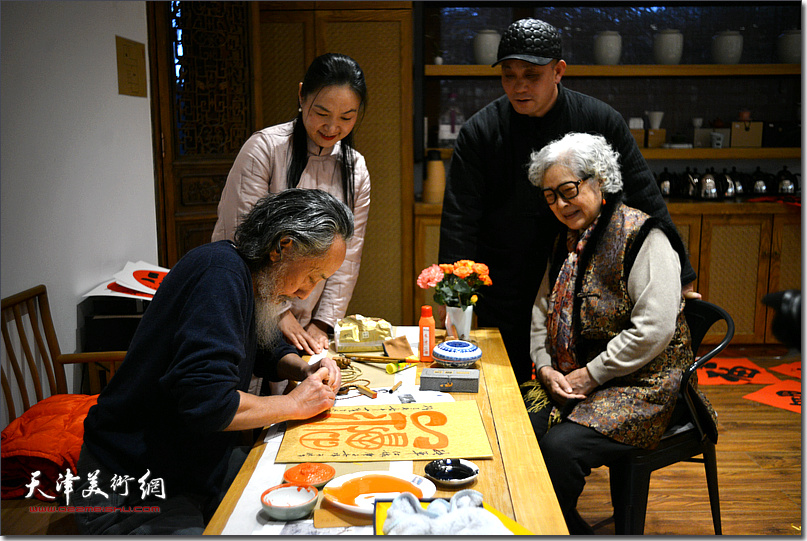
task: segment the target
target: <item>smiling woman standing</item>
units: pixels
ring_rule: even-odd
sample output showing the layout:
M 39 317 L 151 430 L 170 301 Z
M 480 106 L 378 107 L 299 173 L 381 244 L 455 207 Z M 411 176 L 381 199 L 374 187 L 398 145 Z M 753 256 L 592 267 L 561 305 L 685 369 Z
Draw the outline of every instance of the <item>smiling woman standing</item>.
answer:
M 327 334 L 345 314 L 358 276 L 370 203 L 370 180 L 364 157 L 353 148 L 353 129 L 364 113 L 367 97 L 367 90 L 363 71 L 355 60 L 343 54 L 329 53 L 316 58 L 309 67 L 298 91 L 299 113 L 294 120 L 258 131 L 249 138 L 240 151 L 230 171 L 218 208 L 218 218 L 211 240 L 232 239 L 238 223 L 260 198 L 269 192 L 276 193 L 290 188 L 321 189 L 344 201 L 354 214 L 355 232 L 352 240 L 348 244 L 346 257 L 340 269 L 327 280 L 320 283 L 306 299 L 294 299 L 281 317 L 279 326 L 288 343 L 309 354 L 319 353 L 328 346 Z

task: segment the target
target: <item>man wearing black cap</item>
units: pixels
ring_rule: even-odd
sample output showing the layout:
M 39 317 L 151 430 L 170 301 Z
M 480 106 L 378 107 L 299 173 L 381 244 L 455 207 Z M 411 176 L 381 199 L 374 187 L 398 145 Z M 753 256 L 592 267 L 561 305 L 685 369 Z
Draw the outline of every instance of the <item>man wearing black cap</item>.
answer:
M 496 65 L 501 64 L 504 96 L 487 105 L 464 124 L 456 141 L 446 185 L 441 226 L 439 263 L 449 263 L 462 259 L 470 259 L 488 264 L 493 284 L 480 299 L 475 308 L 479 326 L 499 327 L 517 379 L 521 383 L 531 378 L 530 339 L 531 310 L 546 266 L 552 243 L 561 227 L 542 198 L 541 191 L 528 182 L 526 165 L 532 152 L 572 131 L 602 134 L 620 155 L 626 203 L 667 221 L 671 220 L 654 178 L 621 115 L 604 102 L 565 88 L 560 82 L 566 68 L 562 55 L 561 36 L 556 27 L 537 19 L 522 19 L 511 24 L 500 41 Z M 696 277 L 681 243 L 676 249 L 683 255 L 682 284 L 690 284 Z

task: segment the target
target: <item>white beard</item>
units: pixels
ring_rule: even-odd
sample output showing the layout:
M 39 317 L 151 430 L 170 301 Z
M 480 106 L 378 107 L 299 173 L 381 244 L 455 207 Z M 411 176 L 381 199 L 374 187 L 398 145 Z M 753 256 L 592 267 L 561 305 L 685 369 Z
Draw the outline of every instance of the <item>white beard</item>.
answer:
M 255 281 L 257 288 L 255 302 L 255 317 L 257 338 L 258 344 L 262 349 L 269 350 L 273 349 L 283 339 L 278 324 L 279 316 L 286 300 L 291 300 L 287 297 L 277 295 L 277 286 L 282 264 L 275 269 L 264 269 L 257 274 Z

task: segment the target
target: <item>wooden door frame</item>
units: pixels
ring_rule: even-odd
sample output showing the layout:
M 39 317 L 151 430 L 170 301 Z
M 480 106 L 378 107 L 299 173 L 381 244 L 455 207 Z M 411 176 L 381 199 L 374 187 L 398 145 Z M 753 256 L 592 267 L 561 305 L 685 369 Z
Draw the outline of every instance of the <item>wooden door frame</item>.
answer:
M 165 64 L 165 56 L 159 53 L 160 46 L 164 42 L 157 36 L 164 36 L 166 31 L 164 18 L 160 10 L 164 2 L 146 1 L 149 63 L 150 69 L 150 94 L 155 184 L 155 198 L 157 235 L 158 265 L 167 266 L 168 254 L 166 223 L 166 211 L 164 202 L 165 186 L 165 150 L 163 126 L 170 125 L 170 120 L 162 117 L 170 114 L 170 109 L 163 106 L 169 94 L 166 73 L 168 68 Z
M 173 189 L 168 177 L 173 175 L 175 161 L 172 125 L 172 110 L 170 104 L 172 75 L 174 70 L 166 42 L 168 32 L 166 11 L 168 3 L 159 1 L 147 1 L 147 26 L 149 49 L 152 131 L 155 183 L 155 200 L 157 227 L 158 265 L 170 267 L 173 261 L 180 257 L 175 228 L 169 228 L 169 223 L 173 223 L 175 208 L 169 206 L 173 199 L 167 197 L 167 191 Z M 259 6 L 257 2 L 249 2 L 249 33 L 252 76 L 252 114 L 251 131 L 256 131 L 262 121 L 262 104 L 259 98 L 260 90 L 260 47 L 256 38 L 259 34 Z M 208 160 L 209 163 L 222 160 Z M 199 219 L 211 218 L 206 215 Z

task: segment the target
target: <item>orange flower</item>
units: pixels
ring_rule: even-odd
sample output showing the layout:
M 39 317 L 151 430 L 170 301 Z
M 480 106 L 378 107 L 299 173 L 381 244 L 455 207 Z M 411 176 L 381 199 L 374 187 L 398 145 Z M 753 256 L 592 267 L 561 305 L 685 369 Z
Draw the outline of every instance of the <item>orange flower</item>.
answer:
M 489 275 L 489 269 L 487 265 L 480 263 L 474 263 L 473 266 L 473 272 L 474 272 L 481 277 L 485 275 Z
M 473 272 L 471 268 L 467 266 L 462 266 L 455 268 L 454 273 L 459 279 L 464 279 L 471 275 Z
M 454 265 L 448 264 L 439 264 L 439 268 L 446 274 L 453 274 L 454 270 Z

